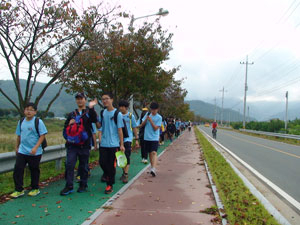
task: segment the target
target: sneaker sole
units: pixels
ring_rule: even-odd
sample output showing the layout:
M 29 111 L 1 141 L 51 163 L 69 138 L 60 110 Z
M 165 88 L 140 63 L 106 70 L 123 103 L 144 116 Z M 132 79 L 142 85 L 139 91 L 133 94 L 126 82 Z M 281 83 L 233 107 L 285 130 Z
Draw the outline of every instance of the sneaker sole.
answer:
M 39 192 L 36 194 L 29 194 L 27 195 L 33 197 L 39 195 L 41 193 Z
M 60 195 L 65 196 L 70 194 L 74 192 L 74 190 L 70 190 L 70 191 L 64 193 L 60 193 Z
M 153 177 L 157 176 L 156 175 L 156 173 L 155 173 L 152 171 L 150 172 Z
M 110 194 L 114 191 L 112 190 L 110 191 L 105 191 L 105 194 Z
M 22 194 L 21 194 L 17 196 L 10 196 L 10 197 L 15 199 L 21 197 L 25 195 L 25 193 L 24 193 Z

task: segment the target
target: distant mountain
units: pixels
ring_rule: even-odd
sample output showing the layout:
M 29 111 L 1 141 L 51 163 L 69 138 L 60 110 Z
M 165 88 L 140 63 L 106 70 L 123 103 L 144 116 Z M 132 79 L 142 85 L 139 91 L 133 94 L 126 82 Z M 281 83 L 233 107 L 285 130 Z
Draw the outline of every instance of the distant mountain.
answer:
M 77 107 L 73 96 L 65 92 L 65 88 L 61 93 L 59 97 L 53 104 L 50 109 L 50 111 L 54 112 L 56 116 L 60 116 L 61 118 L 64 114 L 73 110 Z M 54 84 L 48 88 L 46 93 L 41 100 L 37 110 L 45 110 L 48 104 L 55 95 L 59 91 L 60 85 Z M 15 86 L 12 80 L 0 80 L 0 86 L 8 96 L 16 102 L 18 102 L 17 94 Z M 0 93 L 0 104 L 1 108 L 14 108 L 12 104 Z M 34 88 L 32 101 L 42 89 L 46 84 L 44 83 L 37 82 Z M 21 89 L 24 93 L 26 84 L 26 80 L 20 80 Z
M 255 102 L 247 102 L 247 110 L 249 106 L 249 112 L 251 120 L 266 121 L 277 118 L 283 120 L 285 119 L 285 111 L 286 103 L 283 101 L 279 102 L 269 101 L 270 102 L 264 101 L 259 101 Z M 229 120 L 229 115 L 231 121 L 243 120 L 243 102 L 238 99 L 228 99 L 227 97 L 224 107 L 224 117 L 223 115 L 224 120 Z M 213 104 L 207 103 L 203 101 L 197 100 L 190 101 L 185 101 L 190 104 L 190 109 L 194 111 L 196 115 L 200 115 L 206 118 L 214 119 L 215 105 Z M 300 101 L 292 101 L 294 102 L 289 102 L 288 107 L 288 119 L 293 120 L 300 117 Z M 221 113 L 221 107 L 217 105 L 217 117 L 219 121 Z M 233 111 L 232 106 L 236 106 Z M 245 114 L 248 115 L 248 110 Z M 240 113 L 237 111 L 239 109 Z
M 216 107 L 212 104 L 199 100 L 192 100 L 188 101 L 184 101 L 190 105 L 191 112 L 193 110 L 195 114 L 204 117 L 204 118 L 213 119 L 215 118 L 215 110 L 216 112 L 216 117 L 219 122 L 221 120 L 221 116 L 222 108 L 218 106 Z M 244 116 L 240 113 L 234 110 L 230 109 L 228 109 L 224 107 L 223 112 L 223 121 L 242 121 Z M 251 120 L 255 120 L 255 118 L 251 118 Z
M 277 102 L 270 102 L 262 101 L 260 102 L 250 102 L 246 105 L 249 106 L 251 120 L 265 121 L 274 118 L 278 118 L 284 121 L 285 115 L 285 101 Z M 226 98 L 224 103 L 223 118 L 224 121 L 243 121 L 243 102 L 239 99 L 233 99 Z M 73 96 L 65 92 L 65 88 L 63 90 L 58 98 L 53 104 L 50 109 L 50 111 L 54 112 L 56 116 L 63 116 L 77 107 Z M 197 115 L 200 115 L 205 118 L 214 119 L 215 113 L 215 105 L 199 100 L 185 101 L 190 105 L 190 109 Z M 49 87 L 39 105 L 39 110 L 44 110 L 50 101 L 55 95 L 59 91 L 60 85 L 54 84 Z M 16 102 L 18 102 L 16 89 L 12 80 L 0 80 L 0 87 Z M 296 102 L 289 102 L 288 116 L 289 120 L 293 120 L 296 118 L 300 118 L 300 101 Z M 0 104 L 1 108 L 14 108 L 10 102 L 0 93 Z M 45 83 L 37 82 L 33 92 L 33 100 L 45 85 Z M 218 103 L 217 110 L 217 120 L 221 120 L 221 108 Z M 22 92 L 25 90 L 26 80 L 20 80 Z M 99 112 L 100 108 L 98 107 L 95 109 Z M 240 109 L 240 113 L 236 110 Z M 231 109 L 233 105 L 235 108 Z

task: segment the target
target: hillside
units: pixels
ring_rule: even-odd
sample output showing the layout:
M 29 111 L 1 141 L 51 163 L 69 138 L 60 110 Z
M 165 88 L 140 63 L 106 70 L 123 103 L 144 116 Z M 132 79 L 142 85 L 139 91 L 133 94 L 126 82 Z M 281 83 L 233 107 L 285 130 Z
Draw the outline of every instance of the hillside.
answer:
M 193 100 L 189 101 L 185 101 L 190 105 L 190 109 L 197 115 L 199 115 L 205 118 L 212 119 L 214 119 L 215 115 L 215 105 L 207 103 L 203 101 L 199 100 Z M 229 109 L 224 108 L 223 113 L 223 121 L 236 121 L 240 120 L 241 121 L 243 119 L 243 115 L 236 111 Z M 220 120 L 221 118 L 221 113 L 222 109 L 221 108 L 217 106 L 216 112 L 217 114 L 217 120 Z M 250 118 L 253 120 L 255 120 L 255 118 Z
M 59 98 L 55 101 L 50 109 L 50 111 L 54 112 L 56 117 L 57 116 L 64 116 L 64 114 L 73 110 L 77 107 L 76 106 L 73 96 L 67 93 L 63 90 L 61 93 Z M 59 91 L 60 85 L 54 84 L 48 88 L 48 89 L 46 93 L 41 100 L 38 110 L 45 110 L 48 104 L 58 91 Z M 0 80 L 0 85 L 7 95 L 11 97 L 15 102 L 18 102 L 16 89 L 12 80 Z M 1 108 L 13 108 L 12 104 L 1 94 L 0 95 L 0 102 Z M 43 83 L 37 82 L 34 89 L 33 94 L 33 98 L 31 99 L 35 99 L 35 98 L 45 85 L 45 83 Z M 25 91 L 26 80 L 20 80 L 22 92 L 23 91 Z
M 280 102 L 249 102 L 247 106 L 250 106 L 250 115 L 252 120 L 259 120 L 259 121 L 272 119 L 273 118 L 278 118 L 283 120 L 285 115 L 285 102 L 284 101 Z M 65 89 L 64 89 L 58 99 L 54 103 L 50 109 L 50 111 L 54 112 L 56 116 L 62 117 L 66 113 L 71 111 L 75 109 L 76 105 L 73 96 L 65 92 Z M 205 118 L 214 119 L 215 111 L 215 105 L 199 100 L 191 100 L 185 102 L 190 105 L 190 109 L 197 115 L 200 115 Z M 224 110 L 223 119 L 225 121 L 234 121 L 243 120 L 242 109 L 239 114 L 239 112 L 235 110 L 230 109 L 234 103 L 241 100 L 233 99 L 226 99 L 225 103 L 229 104 L 224 106 Z M 39 110 L 43 110 L 46 109 L 46 106 L 59 90 L 60 86 L 56 84 L 52 84 L 41 101 L 39 106 Z M 16 102 L 18 102 L 17 97 L 16 91 L 12 80 L 0 80 L 0 85 L 3 90 Z M 300 118 L 300 102 L 289 102 L 289 119 L 292 120 L 296 118 Z M 1 108 L 13 108 L 12 104 L 2 95 L 0 93 L 0 102 Z M 37 82 L 33 94 L 33 100 L 36 96 L 38 92 L 39 93 L 45 85 L 44 83 Z M 217 120 L 221 120 L 221 107 L 217 106 Z M 24 91 L 26 83 L 26 80 L 21 80 L 21 89 Z M 101 109 L 97 106 L 96 110 L 98 111 Z

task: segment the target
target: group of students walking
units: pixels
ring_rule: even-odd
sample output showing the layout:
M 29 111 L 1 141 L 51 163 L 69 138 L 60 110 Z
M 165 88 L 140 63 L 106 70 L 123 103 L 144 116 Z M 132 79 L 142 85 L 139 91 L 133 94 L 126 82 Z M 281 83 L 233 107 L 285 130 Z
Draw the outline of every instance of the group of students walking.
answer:
M 142 161 L 146 164 L 149 155 L 151 165 L 150 172 L 154 178 L 157 174 L 157 151 L 159 146 L 160 130 L 162 122 L 162 116 L 158 113 L 159 105 L 155 102 L 150 103 L 150 112 L 145 108 L 143 108 L 141 118 L 137 123 L 133 114 L 128 112 L 129 102 L 120 100 L 118 109 L 114 108 L 113 103 L 113 95 L 110 93 L 104 93 L 101 97 L 101 101 L 105 109 L 98 115 L 93 107 L 98 103 L 96 99 L 89 102 L 87 107 L 87 99 L 85 93 L 77 93 L 75 96 L 77 107 L 75 111 L 69 113 L 64 125 L 63 135 L 66 140 L 65 186 L 60 192 L 61 195 L 68 195 L 74 192 L 74 171 L 77 160 L 79 161 L 78 169 L 79 181 L 79 185 L 77 192 L 81 193 L 87 191 L 88 186 L 89 162 L 89 158 L 93 136 L 93 124 L 95 124 L 101 135 L 99 135 L 99 164 L 103 171 L 101 181 L 106 183 L 105 193 L 109 194 L 113 192 L 113 186 L 115 182 L 116 168 L 116 159 L 115 152 L 120 151 L 125 153 L 127 160 L 127 165 L 123 169 L 123 173 L 121 179 L 124 183 L 128 183 L 128 175 L 130 164 L 131 147 L 134 138 L 137 147 L 141 146 Z M 47 130 L 42 120 L 36 117 L 37 109 L 33 103 L 29 103 L 25 107 L 24 113 L 26 117 L 19 121 L 16 131 L 17 136 L 16 153 L 16 161 L 13 175 L 15 186 L 15 190 L 10 196 L 14 199 L 25 194 L 23 186 L 24 170 L 27 162 L 31 173 L 31 190 L 27 195 L 34 196 L 39 194 L 39 181 L 40 171 L 39 166 L 43 151 L 41 144 L 44 142 Z

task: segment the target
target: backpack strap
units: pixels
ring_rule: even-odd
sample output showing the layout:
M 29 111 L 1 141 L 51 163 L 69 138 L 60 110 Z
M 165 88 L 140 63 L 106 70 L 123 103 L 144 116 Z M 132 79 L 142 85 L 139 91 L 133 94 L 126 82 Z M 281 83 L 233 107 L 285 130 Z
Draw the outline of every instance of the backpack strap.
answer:
M 130 121 L 129 119 L 130 123 L 130 128 L 132 131 L 132 114 L 133 113 L 129 112 L 129 117 Z
M 79 113 L 78 109 L 76 109 L 72 112 L 75 114 L 72 114 L 76 116 L 75 117 L 78 115 L 79 115 L 81 116 L 79 117 L 83 117 L 85 114 L 89 119 L 88 111 L 89 113 L 89 108 L 86 108 L 86 109 L 81 115 Z
M 101 110 L 100 115 L 101 121 L 101 125 L 103 122 L 103 118 L 104 110 L 105 109 Z
M 114 113 L 114 121 L 117 126 L 117 124 L 118 118 L 117 118 L 120 111 L 117 109 Z
M 39 125 L 39 119 L 37 116 L 35 119 L 35 128 L 38 135 L 40 138 L 39 127 L 38 129 Z
M 20 134 L 21 132 L 21 125 L 25 118 L 26 117 L 22 117 L 20 120 Z

